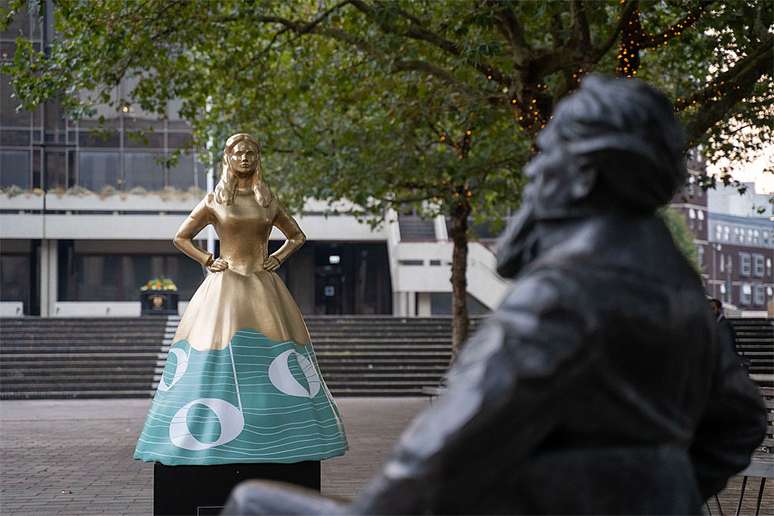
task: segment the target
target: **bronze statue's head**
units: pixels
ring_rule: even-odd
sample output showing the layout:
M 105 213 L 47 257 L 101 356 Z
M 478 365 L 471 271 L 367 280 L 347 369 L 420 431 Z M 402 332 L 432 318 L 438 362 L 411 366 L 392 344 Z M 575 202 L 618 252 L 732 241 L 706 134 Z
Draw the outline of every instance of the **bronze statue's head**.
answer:
M 261 150 L 260 145 L 257 140 L 247 133 L 237 133 L 228 138 L 224 149 L 222 163 L 222 170 L 219 182 L 215 189 L 215 197 L 218 202 L 225 204 L 232 204 L 237 191 L 238 179 L 250 178 L 250 184 L 255 193 L 257 201 L 263 206 L 268 206 L 271 200 L 272 195 L 267 185 L 263 183 L 263 171 L 260 158 Z
M 538 217 L 561 216 L 576 207 L 583 209 L 617 209 L 627 211 L 653 211 L 667 203 L 685 180 L 687 173 L 685 165 L 685 140 L 682 128 L 674 116 L 672 104 L 661 92 L 639 80 L 591 75 L 585 79 L 578 91 L 558 104 L 551 120 L 536 140 L 541 152 L 527 166 L 525 171 L 531 180 Z
M 250 135 L 245 133 L 239 133 L 232 136 L 227 140 L 223 158 L 224 164 L 234 173 L 241 176 L 249 175 L 255 172 L 259 167 L 260 146 L 256 140 Z
M 612 211 L 650 213 L 668 202 L 687 177 L 685 162 L 685 138 L 668 99 L 656 89 L 639 80 L 591 75 L 583 81 L 579 90 L 559 103 L 545 129 L 539 135 L 537 141 L 540 152 L 524 168 L 529 181 L 524 191 L 521 208 L 501 239 L 498 270 L 502 276 L 511 276 L 516 273 L 524 259 L 525 248 L 531 245 L 527 240 L 535 238 L 531 230 L 537 222 L 583 217 Z

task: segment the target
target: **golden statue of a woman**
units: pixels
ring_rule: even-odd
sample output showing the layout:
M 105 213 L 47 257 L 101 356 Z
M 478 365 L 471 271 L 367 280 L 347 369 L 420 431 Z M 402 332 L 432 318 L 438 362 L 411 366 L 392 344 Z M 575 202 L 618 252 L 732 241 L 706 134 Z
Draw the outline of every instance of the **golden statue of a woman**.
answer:
M 246 133 L 232 135 L 226 142 L 221 176 L 217 187 L 196 206 L 175 235 L 174 243 L 182 252 L 207 267 L 209 273 L 195 293 L 181 318 L 160 382 L 134 455 L 138 459 L 157 462 L 170 466 L 317 461 L 345 453 L 347 445 L 339 413 L 321 375 L 301 312 L 275 270 L 306 241 L 302 230 L 264 182 L 258 142 Z M 216 258 L 193 243 L 194 236 L 211 223 L 220 238 L 220 256 Z M 268 256 L 268 239 L 274 225 L 288 237 L 280 249 Z

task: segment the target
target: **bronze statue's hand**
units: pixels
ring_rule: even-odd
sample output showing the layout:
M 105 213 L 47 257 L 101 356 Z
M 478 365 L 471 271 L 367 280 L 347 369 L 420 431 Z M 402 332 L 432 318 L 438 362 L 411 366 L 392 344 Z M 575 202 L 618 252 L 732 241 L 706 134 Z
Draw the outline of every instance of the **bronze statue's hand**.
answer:
M 220 258 L 218 258 L 211 263 L 207 268 L 210 272 L 221 272 L 229 268 L 228 262 Z
M 278 269 L 280 265 L 280 263 L 278 259 L 274 256 L 270 256 L 268 257 L 267 257 L 264 263 L 264 269 L 268 271 L 274 271 Z

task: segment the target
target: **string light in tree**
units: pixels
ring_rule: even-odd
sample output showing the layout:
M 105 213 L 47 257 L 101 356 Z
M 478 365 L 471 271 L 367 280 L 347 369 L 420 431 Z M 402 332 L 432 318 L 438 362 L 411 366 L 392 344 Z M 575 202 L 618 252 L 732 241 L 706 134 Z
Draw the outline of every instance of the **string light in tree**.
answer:
M 628 77 L 634 77 L 640 65 L 640 60 L 639 53 L 644 34 L 641 24 L 639 9 L 634 9 L 625 22 L 623 27 L 621 39 L 617 56 L 618 62 L 616 70 L 619 74 Z
M 655 35 L 648 34 L 642 29 L 640 14 L 640 10 L 636 7 L 624 22 L 619 50 L 617 55 L 618 63 L 616 70 L 619 74 L 629 77 L 636 77 L 640 64 L 640 49 L 666 47 L 671 39 L 681 36 L 684 31 L 694 24 L 712 3 L 708 0 L 702 0 L 698 6 L 690 11 L 688 15 L 661 34 Z M 621 0 L 621 5 L 625 4 L 625 0 Z

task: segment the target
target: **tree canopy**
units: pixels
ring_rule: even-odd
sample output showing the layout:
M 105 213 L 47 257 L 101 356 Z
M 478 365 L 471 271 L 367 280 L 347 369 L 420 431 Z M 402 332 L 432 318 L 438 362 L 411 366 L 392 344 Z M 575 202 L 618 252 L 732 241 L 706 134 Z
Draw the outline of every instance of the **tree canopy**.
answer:
M 734 1 L 515 2 L 503 1 L 303 1 L 105 0 L 97 2 L 56 1 L 56 36 L 48 53 L 19 37 L 13 62 L 3 68 L 14 76 L 14 88 L 26 107 L 58 97 L 76 118 L 97 102 L 114 103 L 116 108 L 136 104 L 148 111 L 164 114 L 171 99 L 182 99 L 182 114 L 194 127 L 194 144 L 202 149 L 213 133 L 218 141 L 237 128 L 254 131 L 264 142 L 269 168 L 278 170 L 289 193 L 323 198 L 347 196 L 363 202 L 367 191 L 376 202 L 374 213 L 382 211 L 381 201 L 450 200 L 483 192 L 476 204 L 483 216 L 498 203 L 494 191 L 511 190 L 507 203 L 518 201 L 519 167 L 529 157 L 531 140 L 548 119 L 554 107 L 589 71 L 640 76 L 671 95 L 688 132 L 690 146 L 704 144 L 710 158 L 743 155 L 770 139 L 774 90 L 771 78 L 774 8 L 770 2 Z M 11 0 L 4 17 L 8 22 L 19 9 L 42 8 L 46 3 Z M 136 81 L 127 98 L 112 98 L 111 88 L 127 77 Z M 757 128 L 749 138 L 728 139 L 746 126 Z
M 690 146 L 702 145 L 710 161 L 719 157 L 742 158 L 771 140 L 773 87 L 771 66 L 774 59 L 774 3 L 750 0 L 497 1 L 386 0 L 254 1 L 232 0 L 56 1 L 56 38 L 46 50 L 20 36 L 12 62 L 4 67 L 26 108 L 56 97 L 75 118 L 89 112 L 94 103 L 113 103 L 117 110 L 132 104 L 163 116 L 172 98 L 182 100 L 181 115 L 193 125 L 195 147 L 205 149 L 208 140 L 222 142 L 232 132 L 249 131 L 263 141 L 267 178 L 292 205 L 309 196 L 328 201 L 347 198 L 355 202 L 360 215 L 379 221 L 387 208 L 410 206 L 426 214 L 441 213 L 451 218 L 455 249 L 453 273 L 456 315 L 464 315 L 464 268 L 469 216 L 490 221 L 518 205 L 523 178 L 520 169 L 534 150 L 532 142 L 557 105 L 589 73 L 614 73 L 650 81 L 671 97 L 685 126 Z M 8 22 L 18 10 L 42 8 L 46 3 L 11 0 L 3 16 Z M 113 87 L 126 78 L 134 85 L 126 98 L 113 98 Z

